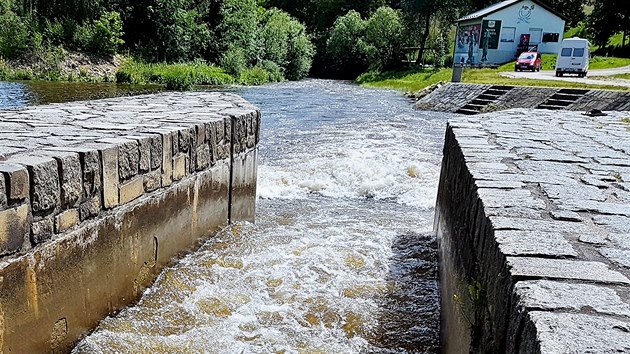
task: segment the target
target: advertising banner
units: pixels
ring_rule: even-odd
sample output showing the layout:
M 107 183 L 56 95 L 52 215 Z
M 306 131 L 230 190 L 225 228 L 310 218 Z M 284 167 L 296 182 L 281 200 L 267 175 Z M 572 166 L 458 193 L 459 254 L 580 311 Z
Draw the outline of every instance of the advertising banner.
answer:
M 502 21 L 498 20 L 484 20 L 482 26 L 481 34 L 482 38 L 482 41 L 487 41 L 486 45 L 485 42 L 482 42 L 482 46 L 487 46 L 487 49 L 498 49 L 499 39 L 500 39 L 501 25 Z

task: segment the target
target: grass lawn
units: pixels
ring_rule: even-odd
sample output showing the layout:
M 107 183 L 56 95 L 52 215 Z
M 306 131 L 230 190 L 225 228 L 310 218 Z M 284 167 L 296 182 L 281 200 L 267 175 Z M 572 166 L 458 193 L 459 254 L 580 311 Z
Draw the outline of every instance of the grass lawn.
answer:
M 358 77 L 356 82 L 366 87 L 396 89 L 394 90 L 414 92 L 440 82 L 450 82 L 452 74 L 452 69 L 441 69 L 437 71 L 430 69 L 417 69 L 413 70 L 399 71 L 381 73 L 369 72 Z M 513 79 L 500 76 L 499 71 L 514 71 L 514 62 L 502 65 L 497 69 L 465 69 L 463 75 L 462 82 L 469 83 L 489 84 L 519 86 L 532 86 L 578 88 L 602 89 L 630 91 L 630 88 L 608 85 L 590 85 L 568 81 L 521 79 Z M 595 57 L 591 59 L 590 69 L 599 69 L 619 67 L 630 65 L 630 58 Z M 555 68 L 556 55 L 543 55 L 543 70 L 551 70 Z M 630 79 L 630 75 L 626 74 L 617 77 Z
M 366 87 L 394 89 L 401 91 L 415 92 L 431 85 L 441 82 L 450 82 L 452 74 L 452 69 L 443 69 L 436 71 L 429 69 L 419 69 L 414 71 L 375 73 L 367 73 L 360 76 L 356 81 L 361 85 Z M 500 70 L 486 69 L 470 69 L 464 71 L 462 82 L 467 83 L 489 84 L 500 85 L 525 86 L 558 87 L 600 89 L 630 91 L 630 88 L 610 85 L 590 85 L 568 81 L 517 79 L 503 77 L 498 74 Z
M 620 74 L 612 76 L 612 77 L 620 79 L 630 80 L 630 73 L 626 73 L 624 74 Z

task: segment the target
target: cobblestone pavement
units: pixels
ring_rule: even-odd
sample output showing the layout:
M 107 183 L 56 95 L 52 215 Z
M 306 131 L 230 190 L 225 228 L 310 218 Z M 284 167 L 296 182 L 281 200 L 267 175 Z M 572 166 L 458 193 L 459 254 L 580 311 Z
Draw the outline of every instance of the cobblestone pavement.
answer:
M 171 93 L 39 106 L 18 110 L 0 111 L 0 256 L 23 253 L 90 218 L 97 217 L 101 212 L 129 202 L 143 195 L 171 184 L 197 172 L 208 169 L 220 161 L 255 147 L 259 137 L 260 115 L 257 109 L 238 96 L 226 93 L 197 92 L 193 93 Z
M 615 112 L 603 117 L 588 117 L 577 113 L 518 109 L 495 113 L 457 118 L 450 123 L 475 183 L 486 215 L 492 223 L 495 240 L 509 267 L 515 296 L 512 306 L 527 318 L 516 341 L 522 352 L 531 352 L 525 343 L 532 343 L 545 353 L 630 352 L 630 112 Z
M 204 120 L 222 119 L 232 114 L 244 113 L 242 107 L 252 107 L 247 102 L 235 95 L 224 93 L 163 93 L 156 95 L 148 95 L 125 98 L 118 98 L 30 107 L 25 109 L 0 111 L 0 161 L 19 153 L 26 153 L 54 147 L 78 146 L 108 138 L 114 138 L 142 133 L 158 133 L 161 127 L 188 127 Z

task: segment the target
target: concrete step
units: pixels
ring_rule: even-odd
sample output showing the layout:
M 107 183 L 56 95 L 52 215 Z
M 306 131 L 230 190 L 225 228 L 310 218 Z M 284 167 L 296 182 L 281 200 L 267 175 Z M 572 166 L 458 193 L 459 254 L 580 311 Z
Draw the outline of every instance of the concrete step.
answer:
M 485 93 L 483 93 L 477 97 L 477 99 L 481 99 L 488 100 L 493 102 L 501 96 L 502 95 L 497 95 Z
M 489 89 L 484 92 L 484 94 L 486 94 L 500 96 L 504 95 L 507 91 L 505 90 Z
M 475 110 L 480 111 L 488 104 L 481 104 L 469 103 L 462 107 L 462 108 Z
M 495 85 L 490 88 L 490 89 L 497 90 L 508 91 L 514 88 L 514 86 L 496 85 Z
M 563 94 L 582 95 L 583 95 L 589 92 L 591 90 L 577 89 L 562 89 L 558 91 L 558 93 Z
M 583 96 L 581 95 L 570 94 L 560 93 L 556 93 L 550 98 L 554 99 L 565 100 L 570 100 L 575 101 L 581 97 Z
M 562 110 L 566 108 L 565 106 L 559 106 L 547 104 L 542 104 L 537 107 L 539 109 L 557 110 Z
M 476 110 L 472 110 L 463 108 L 459 108 L 455 113 L 469 115 L 475 115 L 480 113 L 480 112 Z
M 471 104 L 480 105 L 484 105 L 484 106 L 494 102 L 494 100 L 490 100 L 477 98 L 471 101 Z
M 574 100 L 568 100 L 556 99 L 552 97 L 553 98 L 548 99 L 544 104 L 548 105 L 557 106 L 567 107 L 575 102 Z

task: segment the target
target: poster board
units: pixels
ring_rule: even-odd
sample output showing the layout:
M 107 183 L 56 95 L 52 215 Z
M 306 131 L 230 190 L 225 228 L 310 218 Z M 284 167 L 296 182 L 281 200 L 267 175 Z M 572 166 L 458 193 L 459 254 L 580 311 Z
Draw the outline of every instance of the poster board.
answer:
M 483 20 L 482 27 L 481 31 L 482 39 L 488 41 L 487 48 L 490 49 L 498 49 L 499 40 L 500 40 L 501 27 L 502 21 L 500 20 Z M 482 46 L 484 45 L 482 42 Z

